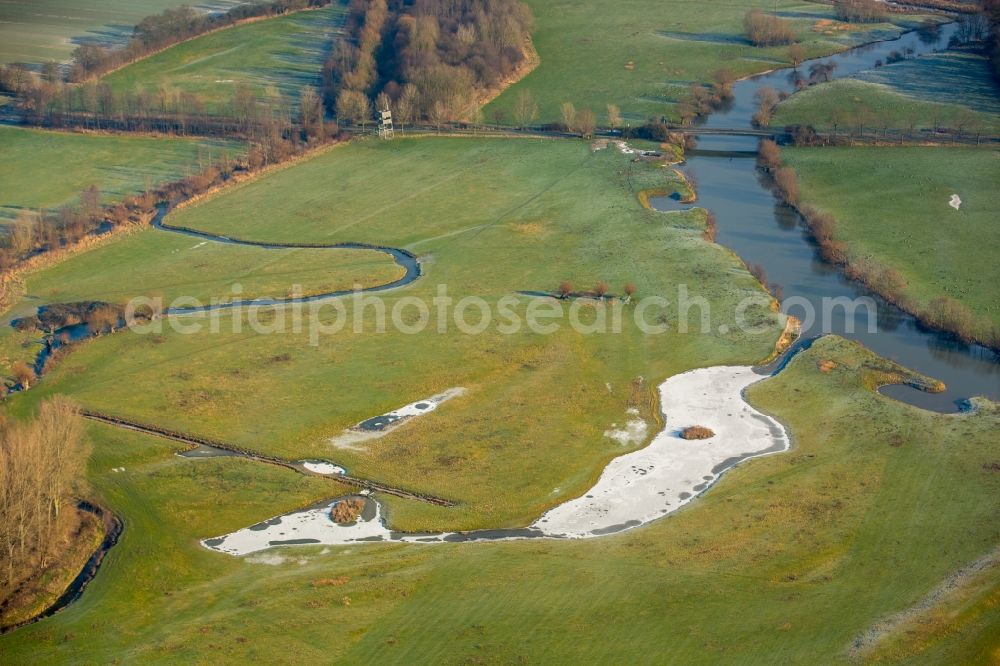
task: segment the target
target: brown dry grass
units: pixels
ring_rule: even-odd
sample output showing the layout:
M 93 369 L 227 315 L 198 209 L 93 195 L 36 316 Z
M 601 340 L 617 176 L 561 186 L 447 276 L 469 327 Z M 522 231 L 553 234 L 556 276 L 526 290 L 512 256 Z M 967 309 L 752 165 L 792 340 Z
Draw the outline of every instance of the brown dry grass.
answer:
M 331 512 L 331 517 L 333 521 L 339 524 L 344 524 L 354 522 L 360 515 L 365 506 L 366 499 L 358 498 L 350 498 L 339 501 L 335 504 Z
M 681 435 L 682 438 L 688 440 L 698 440 L 707 439 L 715 436 L 715 433 L 709 428 L 702 426 L 691 426 L 682 430 Z

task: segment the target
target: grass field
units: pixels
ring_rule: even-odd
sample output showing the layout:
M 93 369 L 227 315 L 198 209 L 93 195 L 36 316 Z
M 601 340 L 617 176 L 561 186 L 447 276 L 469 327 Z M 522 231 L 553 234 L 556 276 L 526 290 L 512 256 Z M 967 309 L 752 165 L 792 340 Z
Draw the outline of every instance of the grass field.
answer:
M 761 7 L 761 3 L 748 0 L 715 3 L 681 0 L 666 3 L 647 0 L 625 0 L 610 6 L 597 0 L 569 1 L 530 0 L 536 23 L 534 42 L 542 61 L 538 68 L 484 109 L 486 118 L 492 120 L 496 109 L 506 113 L 506 122 L 513 122 L 511 110 L 521 90 L 528 90 L 539 103 L 541 122 L 560 120 L 560 104 L 570 100 L 578 109 L 591 108 L 604 123 L 606 104 L 617 104 L 633 127 L 652 116 L 671 115 L 673 104 L 687 94 L 690 83 L 711 83 L 714 71 L 725 67 L 742 76 L 788 65 L 787 47 L 755 48 L 742 36 L 742 20 L 748 9 Z M 847 31 L 830 30 L 831 8 L 827 5 L 782 0 L 773 6 L 791 22 L 809 57 L 820 57 L 866 41 L 888 38 L 899 34 L 899 27 L 889 24 L 864 25 Z M 902 24 L 916 25 L 916 18 L 900 18 Z
M 985 58 L 972 53 L 947 51 L 883 66 L 848 78 L 809 88 L 793 96 L 778 106 L 772 125 L 806 124 L 829 130 L 836 123 L 841 130 L 848 130 L 862 124 L 869 128 L 915 129 L 940 127 L 959 128 L 968 133 L 1000 131 L 1000 93 Z
M 837 238 L 847 243 L 853 257 L 870 256 L 900 271 L 907 283 L 905 294 L 922 307 L 937 296 L 948 295 L 967 305 L 978 315 L 986 319 L 977 330 L 983 333 L 1000 324 L 1000 270 L 993 253 L 1000 239 L 996 218 L 1000 197 L 996 185 L 1000 180 L 1000 152 L 991 149 L 902 147 L 858 148 L 785 148 L 783 158 L 799 175 L 803 201 L 833 213 L 837 220 Z M 952 193 L 962 197 L 961 209 L 957 212 L 947 205 Z
M 328 7 L 249 23 L 222 30 L 187 41 L 107 75 L 103 80 L 119 91 L 152 90 L 183 91 L 198 94 L 210 112 L 222 114 L 229 112 L 233 93 L 239 84 L 248 84 L 259 97 L 270 97 L 277 91 L 293 106 L 297 103 L 301 88 L 306 85 L 319 86 L 320 70 L 343 20 L 345 9 L 340 2 Z
M 37 63 L 53 60 L 61 62 L 67 60 L 79 41 L 95 41 L 106 44 L 121 45 L 127 40 L 133 26 L 143 18 L 183 4 L 182 0 L 89 0 L 85 3 L 74 0 L 3 0 L 0 4 L 0 63 L 20 62 Z M 237 0 L 210 0 L 196 4 L 201 7 L 222 8 L 237 4 Z
M 519 661 L 605 663 L 849 663 L 849 648 L 875 621 L 913 606 L 954 571 L 995 548 L 1000 522 L 1000 475 L 987 465 L 1000 457 L 995 437 L 1000 414 L 987 410 L 959 417 L 929 414 L 876 395 L 866 388 L 883 363 L 851 344 L 828 338 L 797 358 L 780 377 L 753 387 L 749 398 L 789 426 L 796 442 L 792 452 L 743 464 L 688 508 L 645 528 L 600 540 L 417 545 L 359 545 L 335 548 L 293 547 L 239 559 L 203 550 L 195 541 L 299 506 L 336 492 L 330 485 L 241 461 L 179 459 L 167 444 L 135 434 L 91 427 L 97 450 L 90 467 L 94 486 L 126 520 L 125 534 L 80 602 L 53 618 L 0 638 L 4 657 L 18 663 L 137 661 L 335 661 L 339 663 L 510 663 Z M 863 656 L 881 663 L 988 663 L 995 657 L 1000 619 L 994 604 L 1000 581 L 995 568 L 984 572 L 973 589 L 961 583 L 925 612 L 912 613 L 916 631 L 899 644 L 892 635 Z M 825 374 L 817 366 L 830 359 L 838 366 Z
M 566 278 L 585 288 L 604 278 L 620 294 L 624 281 L 636 282 L 640 294 L 676 297 L 679 283 L 711 301 L 711 333 L 644 336 L 626 317 L 621 334 L 582 334 L 564 326 L 554 335 L 538 335 L 526 329 L 505 336 L 493 325 L 480 335 L 463 335 L 453 323 L 411 335 L 388 324 L 385 333 L 375 333 L 375 306 L 364 309 L 362 333 L 350 326 L 311 345 L 309 330 L 266 336 L 224 324 L 217 334 L 185 335 L 166 329 L 160 337 L 121 333 L 88 343 L 67 357 L 36 390 L 69 393 L 90 407 L 221 439 L 282 456 L 332 458 L 358 474 L 461 502 L 455 510 L 408 502 L 392 503 L 393 524 L 409 528 L 467 528 L 522 523 L 590 484 L 610 458 L 625 449 L 603 433 L 625 419 L 627 407 L 638 406 L 652 424 L 654 386 L 667 376 L 692 367 L 767 357 L 780 329 L 780 318 L 763 308 L 755 315 L 769 325 L 757 336 L 738 332 L 734 322 L 736 303 L 760 289 L 732 253 L 702 240 L 702 213 L 660 214 L 642 208 L 630 184 L 670 186 L 672 171 L 636 162 L 612 149 L 593 153 L 585 141 L 442 139 L 431 138 L 349 144 L 172 214 L 167 222 L 255 240 L 310 242 L 359 241 L 407 248 L 423 257 L 425 276 L 409 287 L 383 295 L 389 312 L 405 297 L 434 298 L 441 284 L 455 300 L 474 295 L 494 304 L 503 296 L 516 297 L 516 313 L 523 318 L 532 297 L 514 295 L 521 290 L 553 289 Z M 326 440 L 357 422 L 458 385 L 469 389 L 465 396 L 359 450 L 335 449 Z M 28 281 L 29 293 L 39 284 L 73 285 L 101 264 L 101 255 L 81 255 Z M 111 268 L 93 283 L 96 289 L 127 273 Z M 374 188 L 369 184 L 386 173 L 395 174 L 390 187 Z M 400 315 L 409 324 L 419 315 L 412 307 Z M 598 309 L 587 305 L 581 318 L 589 322 Z M 329 324 L 336 315 L 328 308 L 319 319 Z M 478 310 L 470 310 L 466 320 L 478 322 Z M 732 332 L 715 333 L 724 322 Z M 672 326 L 677 312 L 664 314 Z M 288 355 L 280 364 L 267 360 Z
M 0 149 L 4 158 L 0 161 L 0 182 L 5 183 L 0 198 L 0 221 L 13 218 L 21 208 L 52 208 L 74 202 L 83 190 L 95 184 L 100 188 L 105 201 L 110 202 L 197 171 L 200 163 L 208 164 L 242 152 L 241 144 L 231 141 L 92 135 L 78 133 L 56 132 L 0 126 Z M 53 165 L 58 165 L 58 177 L 53 177 Z

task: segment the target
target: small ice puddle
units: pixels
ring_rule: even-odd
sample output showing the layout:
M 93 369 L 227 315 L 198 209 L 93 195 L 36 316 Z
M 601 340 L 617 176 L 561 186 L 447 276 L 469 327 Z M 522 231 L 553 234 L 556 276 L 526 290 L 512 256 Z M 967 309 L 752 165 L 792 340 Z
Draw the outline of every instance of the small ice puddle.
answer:
M 303 461 L 301 464 L 303 468 L 316 474 L 325 475 L 342 475 L 346 473 L 345 468 L 326 461 Z
M 364 441 L 376 438 L 389 432 L 410 419 L 432 412 L 445 402 L 466 392 L 463 387 L 454 387 L 433 396 L 413 402 L 392 411 L 365 420 L 345 430 L 341 434 L 331 438 L 329 442 L 335 446 L 342 448 L 354 448 L 358 444 Z
M 645 448 L 612 459 L 595 485 L 582 495 L 552 508 L 529 527 L 453 533 L 414 534 L 391 531 L 383 524 L 381 505 L 372 497 L 357 522 L 338 526 L 329 515 L 338 498 L 313 508 L 279 516 L 236 532 L 201 542 L 207 548 L 240 557 L 276 546 L 301 544 L 326 545 L 373 542 L 437 543 L 545 538 L 596 538 L 625 531 L 652 522 L 682 507 L 703 492 L 732 467 L 748 459 L 789 450 L 790 436 L 778 421 L 754 409 L 744 400 L 744 391 L 750 384 L 766 379 L 749 367 L 719 366 L 689 371 L 669 378 L 659 386 L 665 426 Z M 704 440 L 684 440 L 679 433 L 690 425 L 710 428 L 716 435 Z

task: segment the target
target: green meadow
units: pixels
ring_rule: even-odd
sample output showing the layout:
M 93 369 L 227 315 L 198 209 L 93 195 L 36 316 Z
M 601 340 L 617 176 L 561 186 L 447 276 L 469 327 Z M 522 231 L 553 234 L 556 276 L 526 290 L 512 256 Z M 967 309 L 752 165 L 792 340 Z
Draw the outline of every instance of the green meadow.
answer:
M 338 2 L 328 7 L 246 23 L 207 34 L 176 45 L 105 76 L 102 80 L 121 92 L 165 90 L 170 93 L 187 92 L 196 94 L 211 113 L 230 114 L 233 95 L 238 86 L 247 84 L 258 97 L 274 99 L 279 93 L 289 105 L 296 105 L 302 86 L 319 86 L 321 66 L 330 51 L 345 14 L 345 7 Z
M 785 162 L 799 174 L 802 201 L 832 213 L 837 219 L 837 239 L 846 243 L 853 258 L 871 257 L 899 271 L 907 284 L 903 293 L 921 308 L 938 296 L 949 296 L 967 305 L 981 320 L 976 330 L 984 336 L 1000 324 L 1000 308 L 997 303 L 1000 269 L 993 252 L 1000 240 L 1000 230 L 996 223 L 996 211 L 1000 205 L 1000 152 L 989 148 L 959 147 L 841 147 L 835 148 L 786 148 L 781 152 Z M 963 202 L 957 211 L 948 205 L 952 195 L 957 193 Z
M 877 373 L 893 368 L 851 343 L 829 337 L 795 359 L 783 374 L 752 387 L 749 399 L 787 424 L 794 438 L 794 450 L 741 465 L 685 509 L 643 528 L 597 540 L 331 547 L 286 547 L 239 559 L 205 550 L 196 542 L 343 491 L 331 482 L 234 459 L 194 460 L 177 458 L 168 443 L 95 425 L 89 429 L 96 446 L 89 472 L 95 488 L 125 520 L 125 532 L 82 599 L 58 615 L 0 638 L 4 658 L 20 663 L 139 661 L 146 663 L 272 661 L 276 662 L 403 663 L 627 662 L 744 663 L 988 663 L 995 657 L 1000 580 L 995 567 L 955 580 L 927 607 L 921 602 L 956 570 L 995 550 L 1000 522 L 1000 475 L 989 466 L 1000 456 L 995 436 L 1000 418 L 994 406 L 961 416 L 933 415 L 872 393 Z M 877 621 L 906 611 L 900 630 L 854 649 Z M 22 413 L 39 394 L 17 404 Z M 825 360 L 836 364 L 829 372 L 818 369 Z
M 406 529 L 449 529 L 521 524 L 590 485 L 610 459 L 628 449 L 603 434 L 635 407 L 653 427 L 657 419 L 655 385 L 668 376 L 693 367 L 759 360 L 770 354 L 782 320 L 762 304 L 749 313 L 764 325 L 762 334 L 739 333 L 733 319 L 740 299 L 763 293 L 733 253 L 702 239 L 704 213 L 661 214 L 642 207 L 633 187 L 680 187 L 673 171 L 651 163 L 634 163 L 614 149 L 593 152 L 588 141 L 428 138 L 349 144 L 172 213 L 166 222 L 253 241 L 360 242 L 404 248 L 421 257 L 424 276 L 410 286 L 379 295 L 385 311 L 385 332 L 379 332 L 378 305 L 345 300 L 343 319 L 330 303 L 315 313 L 321 326 L 276 334 L 257 334 L 244 321 L 250 314 L 222 316 L 216 333 L 182 334 L 166 324 L 160 334 L 120 333 L 86 343 L 66 357 L 35 391 L 68 393 L 89 408 L 236 443 L 247 448 L 290 458 L 329 457 L 360 475 L 460 502 L 455 510 L 408 502 L 392 503 L 393 524 Z M 677 333 L 677 311 L 653 307 L 642 317 L 651 323 L 667 322 L 670 333 L 645 336 L 634 322 L 635 304 L 622 306 L 621 333 L 610 332 L 614 305 L 582 300 L 573 309 L 583 324 L 608 323 L 607 333 L 572 330 L 566 309 L 558 332 L 538 335 L 524 323 L 515 331 L 501 332 L 498 302 L 506 296 L 522 323 L 530 307 L 551 306 L 519 291 L 552 290 L 564 279 L 585 290 L 604 279 L 619 296 L 625 282 L 635 282 L 639 294 L 676 298 L 681 283 L 711 303 L 709 331 L 701 335 L 695 308 L 690 333 Z M 28 279 L 28 293 L 110 293 L 122 300 L 133 286 L 140 295 L 155 286 L 153 266 L 147 283 L 114 282 L 127 271 L 111 268 L 90 279 L 95 267 L 130 252 L 115 246 L 78 256 Z M 459 385 L 468 391 L 432 414 L 358 448 L 336 448 L 328 440 L 355 423 Z M 491 307 L 491 319 L 480 334 L 464 334 L 450 316 L 415 331 L 420 315 L 413 296 L 430 306 L 442 287 L 455 302 L 477 295 Z M 198 256 L 193 239 L 178 240 L 178 276 L 160 288 L 175 294 L 187 280 L 195 280 L 200 294 L 228 288 L 232 267 L 194 269 L 179 257 Z M 483 316 L 475 305 L 462 311 L 464 320 L 475 326 Z M 347 272 L 340 257 L 332 255 L 331 269 Z M 145 240 L 128 241 L 140 256 Z M 267 324 L 291 315 L 277 310 Z M 403 327 L 391 323 L 394 308 Z M 276 264 L 295 270 L 295 261 Z
M 597 0 L 533 0 L 528 2 L 535 16 L 534 44 L 542 63 L 483 110 L 486 118 L 492 121 L 499 110 L 507 123 L 513 123 L 512 110 L 521 91 L 528 90 L 538 103 L 541 123 L 559 121 L 561 103 L 570 101 L 579 109 L 591 108 L 604 124 L 607 104 L 616 104 L 634 128 L 651 116 L 671 115 L 674 104 L 687 95 L 690 84 L 711 82 L 713 73 L 725 67 L 740 77 L 791 64 L 785 47 L 754 48 L 743 36 L 743 17 L 752 8 L 774 9 L 789 20 L 808 57 L 821 57 L 862 43 L 897 36 L 903 28 L 916 26 L 918 17 L 894 17 L 895 24 L 884 23 L 852 26 L 847 30 L 831 29 L 832 9 L 826 5 L 783 0 L 764 6 L 751 0 L 721 2 L 625 0 L 610 6 Z
M 37 63 L 48 61 L 66 61 L 80 41 L 95 41 L 108 44 L 123 44 L 131 33 L 131 28 L 145 17 L 185 4 L 179 0 L 89 0 L 85 3 L 78 0 L 45 0 L 41 2 L 26 0 L 5 0 L 0 6 L 0 63 L 22 62 Z M 217 8 L 226 8 L 238 3 L 234 0 L 212 0 L 202 5 Z
M 986 58 L 977 54 L 960 51 L 946 51 L 890 64 L 861 73 L 857 76 L 807 88 L 777 106 L 772 126 L 803 124 L 829 131 L 836 125 L 840 132 L 857 131 L 858 126 L 903 130 L 944 128 L 959 129 L 968 134 L 1000 132 L 1000 96 Z
M 352 491 L 338 482 L 240 458 L 183 458 L 174 442 L 87 421 L 93 449 L 84 490 L 123 519 L 124 533 L 81 598 L 50 618 L 0 637 L 0 663 L 393 663 L 988 664 L 1000 661 L 1000 406 L 977 398 L 970 413 L 939 415 L 884 397 L 874 388 L 911 373 L 851 342 L 828 335 L 745 392 L 749 402 L 787 427 L 792 449 L 739 464 L 687 506 L 647 526 L 596 539 L 281 547 L 239 558 L 207 550 L 198 542 Z M 74 345 L 32 389 L 5 398 L 3 417 L 24 419 L 49 395 L 68 395 L 83 407 L 293 460 L 326 458 L 362 478 L 455 501 L 451 507 L 377 495 L 390 529 L 444 531 L 527 526 L 548 509 L 586 492 L 613 458 L 642 447 L 663 426 L 657 387 L 667 377 L 698 367 L 753 364 L 769 357 L 786 321 L 738 256 L 705 238 L 706 211 L 656 212 L 643 205 L 644 193 L 691 195 L 690 185 L 669 166 L 573 139 L 403 136 L 389 142 L 360 138 L 187 204 L 166 216 L 166 224 L 262 243 L 361 243 L 406 250 L 419 258 L 422 278 L 404 287 L 320 304 L 160 319 L 147 331 L 121 331 Z M 802 201 L 832 213 L 851 257 L 872 257 L 900 272 L 916 305 L 947 294 L 974 310 L 984 330 L 1000 324 L 996 301 L 1000 151 L 970 147 L 788 148 L 781 155 L 799 176 Z M 787 48 L 753 48 L 741 37 L 743 15 L 755 2 L 531 0 L 541 65 L 483 109 L 508 123 L 519 92 L 531 91 L 543 122 L 556 121 L 565 100 L 604 116 L 606 103 L 618 104 L 632 126 L 670 112 L 689 87 L 725 66 L 741 76 L 788 65 Z M 219 243 L 147 228 L 25 276 L 24 295 L 4 319 L 50 303 L 81 300 L 277 298 L 383 284 L 401 277 L 400 267 L 375 250 L 273 249 Z M 294 103 L 302 85 L 312 85 L 345 12 L 340 5 L 220 30 L 166 50 L 105 77 L 118 90 L 192 91 L 204 97 L 213 113 L 224 113 L 236 84 Z M 68 204 L 93 183 L 110 202 L 244 149 L 236 142 L 68 134 L 0 127 L 0 222 L 19 210 Z M 856 79 L 811 87 L 779 105 L 774 124 L 833 122 L 844 117 L 996 129 L 998 110 L 979 58 L 949 52 L 879 68 Z M 174 4 L 172 0 L 51 2 L 0 9 L 1 61 L 66 51 L 65 37 L 108 31 Z M 828 4 L 778 0 L 771 8 L 791 21 L 810 58 L 900 33 L 925 17 L 894 15 L 893 22 L 842 29 Z M 465 393 L 377 438 L 343 446 L 334 439 L 356 423 L 457 386 Z M 0 374 L 37 353 L 40 333 L 0 329 Z M 565 280 L 582 293 L 605 281 L 612 299 L 545 297 Z M 645 437 L 623 444 L 608 435 L 636 412 L 648 427 Z M 761 331 L 741 331 L 736 308 L 750 297 L 760 301 L 744 313 Z M 542 333 L 526 324 L 532 312 L 557 329 Z M 706 304 L 682 316 L 683 293 Z M 638 302 L 650 295 L 670 301 L 643 311 Z M 635 317 L 667 332 L 643 333 Z M 619 299 L 631 282 L 636 300 Z
M 15 218 L 19 209 L 53 208 L 75 202 L 82 191 L 94 184 L 100 189 L 105 202 L 112 202 L 198 171 L 204 166 L 241 153 L 243 149 L 239 142 L 225 140 L 164 138 L 59 132 L 11 127 L 0 127 L 0 180 L 5 184 L 0 197 L 0 220 Z M 57 164 L 58 178 L 52 173 Z

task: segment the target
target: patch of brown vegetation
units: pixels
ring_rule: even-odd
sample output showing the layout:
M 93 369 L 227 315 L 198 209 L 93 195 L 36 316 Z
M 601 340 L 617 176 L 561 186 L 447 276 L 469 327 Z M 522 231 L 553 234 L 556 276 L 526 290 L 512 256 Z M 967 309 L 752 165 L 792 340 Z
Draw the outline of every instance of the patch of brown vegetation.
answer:
M 317 588 L 331 586 L 339 586 L 348 583 L 350 579 L 341 575 L 340 577 L 330 578 L 325 578 L 317 579 L 312 581 L 312 586 Z
M 682 430 L 681 437 L 686 440 L 701 440 L 710 438 L 715 436 L 715 433 L 709 428 L 702 426 L 690 426 Z
M 361 498 L 349 498 L 337 502 L 333 507 L 331 513 L 331 517 L 333 521 L 339 524 L 345 524 L 353 522 L 357 520 L 365 506 L 365 500 Z
M 38 615 L 55 602 L 81 571 L 104 537 L 104 530 L 101 520 L 92 514 L 84 511 L 63 511 L 59 518 L 55 535 L 45 547 L 43 558 L 45 563 L 41 569 L 23 570 L 25 576 L 0 592 L 0 627 L 5 628 L 18 625 Z
M 544 233 L 544 227 L 542 223 L 538 222 L 525 222 L 521 223 L 513 224 L 513 229 L 519 233 L 529 236 L 537 236 Z
M 820 33 L 828 36 L 832 36 L 838 33 L 849 32 L 856 30 L 857 28 L 848 23 L 841 22 L 830 19 L 821 19 L 816 22 L 812 28 L 812 32 Z
M 837 363 L 831 360 L 821 360 L 818 364 L 819 371 L 823 373 L 828 373 L 837 367 Z

